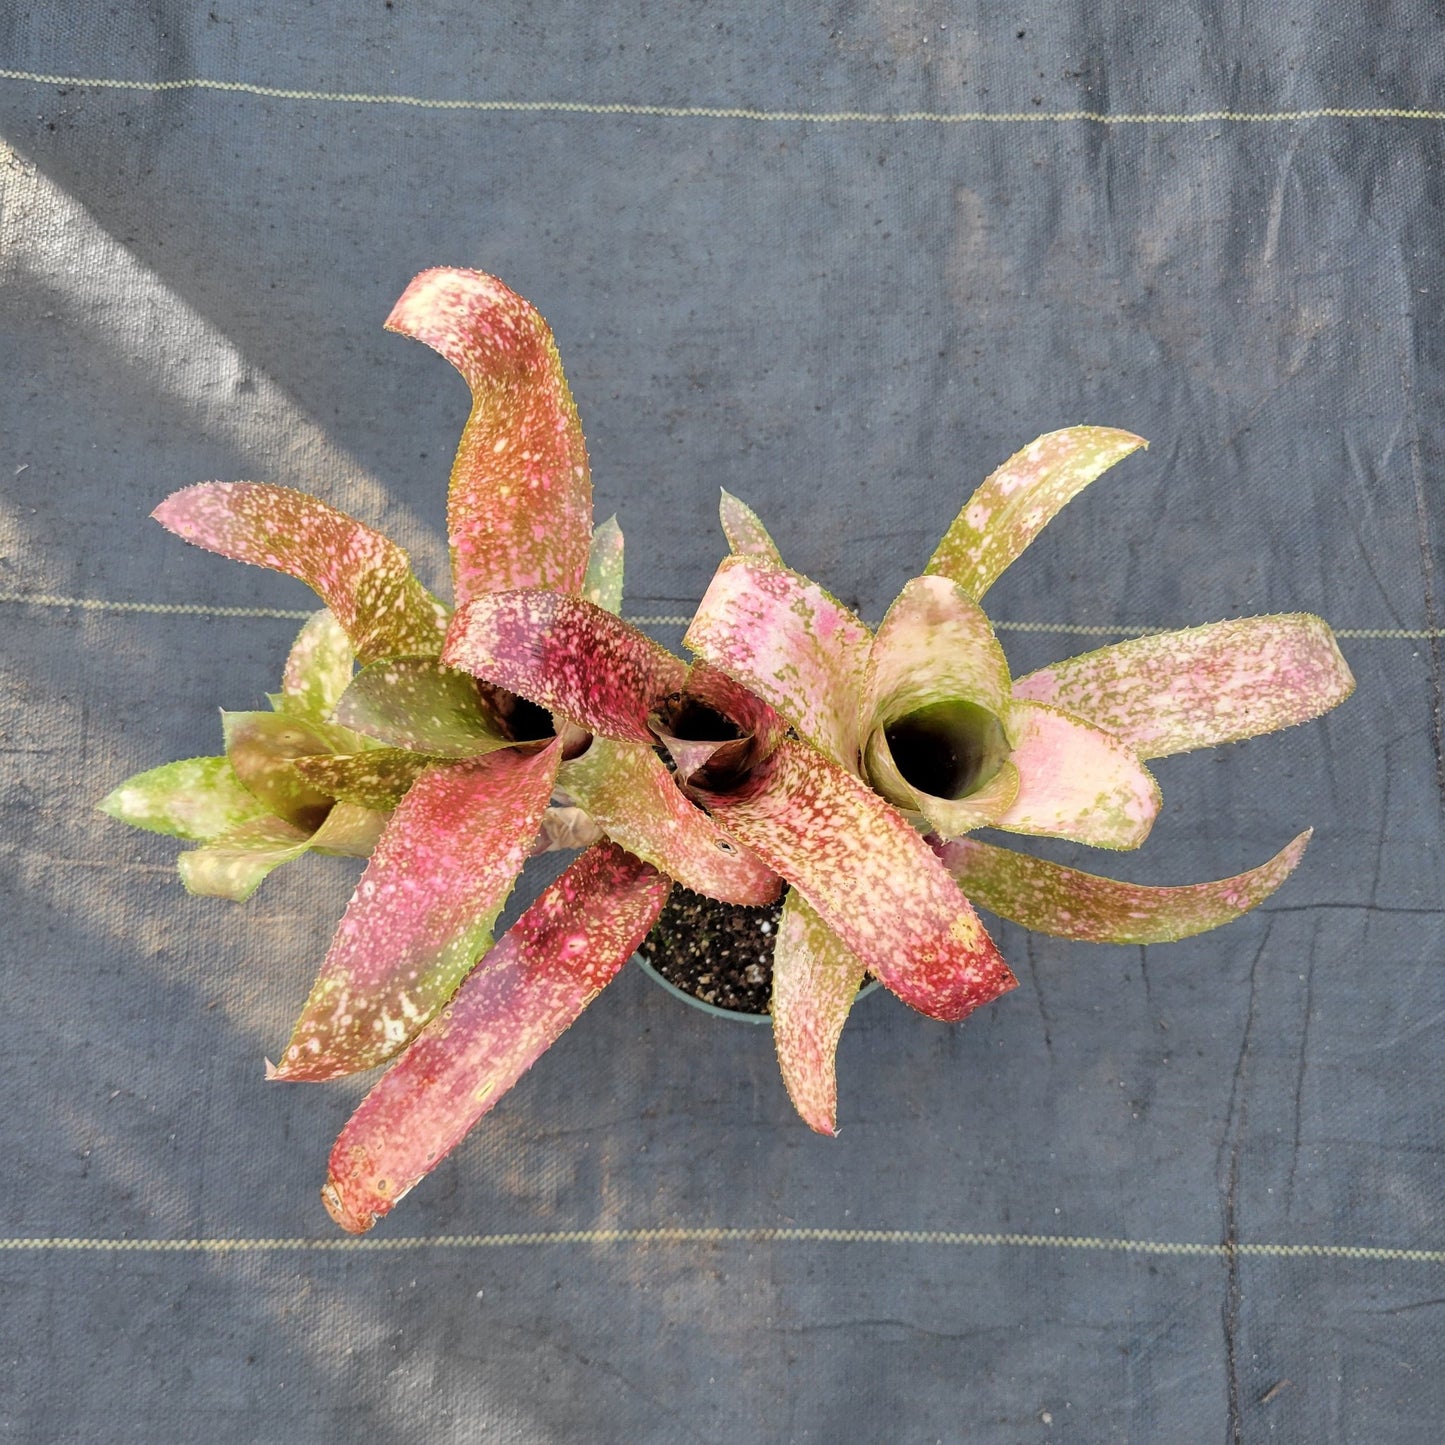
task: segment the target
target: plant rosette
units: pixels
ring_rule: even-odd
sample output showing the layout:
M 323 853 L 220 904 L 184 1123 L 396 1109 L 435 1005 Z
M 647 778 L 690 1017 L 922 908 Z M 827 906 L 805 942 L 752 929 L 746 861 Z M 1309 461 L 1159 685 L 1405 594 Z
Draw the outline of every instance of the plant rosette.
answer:
M 123 783 L 101 806 L 123 820 L 198 841 L 181 873 L 192 890 L 246 898 L 270 869 L 311 849 L 370 856 L 272 1079 L 319 1082 L 391 1062 L 335 1141 L 323 1201 L 344 1229 L 365 1231 L 434 1168 L 634 955 L 677 884 L 718 901 L 757 908 L 782 898 L 772 962 L 770 1017 L 783 1080 L 803 1120 L 826 1135 L 836 1131 L 835 1046 L 860 987 L 872 978 L 926 1016 L 955 1023 L 1016 985 L 969 899 L 1026 927 L 1079 939 L 1142 943 L 1185 937 L 1231 920 L 1269 896 L 1300 860 L 1307 834 L 1235 878 L 1172 889 L 1113 882 L 974 839 L 981 826 L 1126 850 L 1143 842 L 1160 804 L 1146 760 L 1307 721 L 1343 700 L 1354 683 L 1326 624 L 1308 615 L 1246 619 L 1122 643 L 1014 680 L 980 603 L 991 584 L 1071 497 L 1142 442 L 1127 433 L 1083 426 L 1043 436 L 986 479 L 875 632 L 813 582 L 785 566 L 757 515 L 724 493 L 721 516 L 730 547 L 686 635 L 691 666 L 619 618 L 624 547 L 615 521 L 593 528 L 586 445 L 550 330 L 531 305 L 482 272 L 436 269 L 414 279 L 386 324 L 435 348 L 466 378 L 473 400 L 451 475 L 447 509 L 455 612 L 420 584 L 401 549 L 365 524 L 302 492 L 252 483 L 206 483 L 174 494 L 155 516 L 196 545 L 305 580 L 326 604 L 294 646 L 272 713 L 226 714 L 226 756 L 165 765 Z M 581 853 L 498 940 L 492 927 L 528 856 L 570 846 Z
M 1346 699 L 1355 683 L 1326 623 L 1307 613 L 1235 620 L 1116 644 L 1015 680 L 979 600 L 1057 512 L 1101 473 L 1144 444 L 1126 431 L 1076 426 L 1038 439 L 989 476 L 963 507 L 921 576 L 908 583 L 876 632 L 813 581 L 786 567 L 759 518 L 725 493 L 721 516 L 732 553 L 720 566 L 684 639 L 698 660 L 680 683 L 676 659 L 635 628 L 578 600 L 532 590 L 490 595 L 459 609 L 449 629 L 445 659 L 605 737 L 658 738 L 670 752 L 677 781 L 737 847 L 752 851 L 789 884 L 775 947 L 771 1013 L 781 1072 L 799 1114 L 820 1133 L 836 1132 L 835 1046 L 862 979 L 869 974 L 921 1013 L 954 1023 L 1017 984 L 969 902 L 1037 931 L 1084 940 L 1143 944 L 1184 938 L 1224 924 L 1266 899 L 1299 863 L 1309 834 L 1301 834 L 1269 860 L 1234 877 L 1170 889 L 1114 881 L 971 838 L 982 827 L 1127 851 L 1144 842 L 1161 804 L 1147 760 L 1257 735 L 1314 718 Z

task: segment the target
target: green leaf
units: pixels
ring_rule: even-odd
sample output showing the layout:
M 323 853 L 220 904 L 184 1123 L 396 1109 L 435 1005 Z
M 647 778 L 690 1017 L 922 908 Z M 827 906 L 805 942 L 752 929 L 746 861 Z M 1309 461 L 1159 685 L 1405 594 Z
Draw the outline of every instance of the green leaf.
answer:
M 344 727 L 392 746 L 441 757 L 461 758 L 478 756 L 509 745 L 483 707 L 474 678 L 429 657 L 392 658 L 369 665 L 357 674 L 336 705 L 334 716 Z
M 751 555 L 781 565 L 782 559 L 779 551 L 767 530 L 755 512 L 739 499 L 723 489 L 720 504 L 720 520 L 732 553 L 736 555 Z
M 445 631 L 448 610 L 414 577 L 406 553 L 382 534 L 313 497 L 288 488 L 248 482 L 196 484 L 170 495 L 152 514 L 164 527 L 192 543 L 233 559 L 283 572 L 305 582 L 319 595 L 343 627 L 362 663 L 393 655 L 437 654 Z
M 959 512 L 930 560 L 925 572 L 951 578 L 976 600 L 981 600 L 989 588 L 1067 502 L 1111 466 L 1147 443 L 1130 432 L 1080 425 L 1044 435 L 1016 454 L 988 477 Z
M 1031 702 L 1015 702 L 1010 709 L 1008 729 L 1018 738 L 1009 760 L 1019 773 L 1019 788 L 1012 804 L 994 821 L 997 827 L 1018 833 L 1066 838 L 1104 848 L 1127 849 L 1137 848 L 1148 835 L 1161 803 L 1158 785 L 1134 752 L 1110 733 L 1053 707 Z
M 333 737 L 324 725 L 314 724 L 284 713 L 222 711 L 221 715 L 228 757 L 237 777 L 271 814 L 309 832 L 319 825 L 335 798 L 310 783 L 295 767 L 296 758 L 332 752 Z
M 1352 693 L 1355 681 L 1326 622 L 1307 613 L 1228 620 L 1195 628 L 1130 640 L 1035 671 L 1015 684 L 1015 696 L 1058 706 L 1117 735 L 1146 759 L 1243 739 L 1307 721 L 1338 705 Z
M 1265 864 L 1224 880 L 1177 887 L 1151 887 L 1107 879 L 967 838 L 938 846 L 940 857 L 961 888 L 980 906 L 1029 929 L 1066 938 L 1105 943 L 1143 945 L 1183 939 L 1229 923 L 1270 896 L 1292 872 L 1302 856 L 1311 833 L 1305 831 Z
M 355 655 L 345 630 L 327 608 L 312 615 L 301 630 L 288 656 L 283 676 L 282 691 L 274 704 L 279 710 L 316 723 L 328 723 L 332 712 L 353 676 Z
M 606 842 L 591 848 L 541 894 L 358 1107 L 333 1146 L 323 1200 L 336 1223 L 352 1233 L 364 1233 L 444 1158 L 616 975 L 646 935 L 664 904 L 671 884 L 652 869 Z
M 278 866 L 303 854 L 309 845 L 310 833 L 274 817 L 266 816 L 250 820 L 198 848 L 181 854 L 178 860 L 180 875 L 187 890 L 195 895 L 224 897 L 239 902 L 249 898 L 266 876 Z
M 647 743 L 608 740 L 598 735 L 582 755 L 561 765 L 557 783 L 615 842 L 690 889 L 730 903 L 758 906 L 775 901 L 781 886 L 777 876 L 726 837 L 702 810 L 684 797 L 665 765 Z
M 935 1018 L 955 1022 L 1017 984 L 972 909 L 919 833 L 863 782 L 808 745 L 787 739 L 734 795 L 705 794 L 703 798 L 721 828 L 794 886 L 871 973 L 911 1006 Z
M 179 760 L 134 775 L 109 793 L 97 806 L 103 813 L 136 827 L 198 841 L 207 841 L 263 815 L 267 808 L 245 788 L 225 756 Z
M 469 270 L 437 268 L 415 276 L 385 323 L 387 328 L 423 342 L 447 359 L 466 379 L 474 401 L 453 465 L 447 513 L 457 605 L 489 592 L 538 587 L 576 593 L 582 586 L 588 560 L 592 501 L 587 455 L 581 427 L 550 329 L 535 308 L 492 276 Z
M 774 951 L 771 1008 L 775 1045 L 785 1086 L 799 1114 L 812 1129 L 830 1137 L 836 1134 L 837 1092 L 835 1058 L 841 1032 L 866 973 L 865 966 L 794 889 L 790 889 L 785 901 Z
M 308 842 L 309 850 L 324 855 L 356 857 L 369 857 L 384 831 L 389 816 L 388 812 L 342 800 L 337 802 Z
M 275 1077 L 319 1081 L 373 1067 L 399 1050 L 449 998 L 464 975 L 490 945 L 490 931 L 533 844 L 553 786 L 561 746 L 554 742 L 536 753 L 509 749 L 425 771 L 396 809 L 349 904 Z
M 322 755 L 297 758 L 294 764 L 296 771 L 319 791 L 333 798 L 369 809 L 388 811 L 396 807 L 424 770 L 439 761 L 422 754 L 397 748 L 381 748 L 344 756 Z
M 590 546 L 587 570 L 582 589 L 583 598 L 606 611 L 616 614 L 620 613 L 623 592 L 624 570 L 624 538 L 614 515 L 594 530 Z
M 800 574 L 757 556 L 732 556 L 721 563 L 683 641 L 685 646 L 777 709 L 805 739 L 842 767 L 855 771 L 859 764 L 858 710 L 871 635 L 860 619 L 815 583 Z

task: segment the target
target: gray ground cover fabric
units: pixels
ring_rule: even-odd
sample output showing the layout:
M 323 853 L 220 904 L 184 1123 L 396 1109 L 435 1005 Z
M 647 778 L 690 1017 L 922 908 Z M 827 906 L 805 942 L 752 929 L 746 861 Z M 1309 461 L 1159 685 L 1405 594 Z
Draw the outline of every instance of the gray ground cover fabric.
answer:
M 1441 669 L 1435 582 L 1445 570 L 1441 16 L 1437 5 L 651 4 L 71 4 L 0 13 L 0 895 L 4 902 L 0 1141 L 0 1438 L 30 1441 L 1418 1441 L 1436 1437 L 1445 1403 Z M 590 442 L 599 518 L 617 510 L 628 539 L 628 615 L 688 613 L 720 556 L 719 485 L 757 506 L 789 559 L 876 620 L 985 472 L 1037 433 L 1080 420 L 1128 427 L 1153 442 L 1075 501 L 990 595 L 1017 672 L 1134 631 L 1268 611 L 1314 609 L 1339 628 L 1360 689 L 1335 715 L 1280 736 L 1158 764 L 1166 811 L 1137 857 L 1040 847 L 1053 858 L 1154 883 L 1232 874 L 1314 825 L 1305 864 L 1272 902 L 1222 933 L 1148 950 L 1077 945 L 995 929 L 1022 987 L 958 1029 L 928 1022 L 885 995 L 860 1004 L 840 1047 L 840 1139 L 817 1139 L 791 1114 L 764 1031 L 705 1020 L 629 969 L 455 1154 L 363 1244 L 341 1242 L 316 1198 L 330 1142 L 366 1085 L 267 1086 L 260 1061 L 281 1046 L 357 870 L 319 858 L 278 871 L 245 908 L 183 895 L 169 844 L 105 821 L 90 805 L 130 771 L 219 748 L 217 709 L 258 706 L 297 625 L 311 595 L 295 583 L 186 548 L 146 518 L 163 494 L 200 478 L 266 479 L 310 489 L 396 535 L 431 582 L 444 576 L 444 486 L 466 390 L 440 359 L 379 327 L 409 276 L 434 263 L 489 269 L 539 305 L 554 326 Z

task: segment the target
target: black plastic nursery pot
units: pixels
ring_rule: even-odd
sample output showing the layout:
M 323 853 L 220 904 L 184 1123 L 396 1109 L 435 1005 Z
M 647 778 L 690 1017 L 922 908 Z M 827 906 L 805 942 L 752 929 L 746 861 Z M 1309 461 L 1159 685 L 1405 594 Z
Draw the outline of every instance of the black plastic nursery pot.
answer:
M 755 1024 L 769 1024 L 772 975 L 772 958 L 783 901 L 757 907 L 726 904 L 676 885 L 656 924 L 640 946 L 634 959 L 651 979 L 684 1002 L 713 1016 Z M 858 993 L 860 997 L 878 989 L 877 980 L 868 979 Z

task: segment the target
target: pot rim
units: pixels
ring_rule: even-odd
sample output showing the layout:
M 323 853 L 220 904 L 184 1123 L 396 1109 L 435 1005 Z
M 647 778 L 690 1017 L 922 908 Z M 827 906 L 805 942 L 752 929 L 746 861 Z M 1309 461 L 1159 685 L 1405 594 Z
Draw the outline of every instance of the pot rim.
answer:
M 683 1002 L 710 1015 L 751 1024 L 772 1024 L 772 1012 L 756 1013 L 726 1008 L 702 999 L 680 988 L 666 978 L 650 964 L 641 951 L 633 953 L 631 961 L 639 965 L 654 982 Z M 870 978 L 859 991 L 854 1003 L 879 990 L 880 984 L 876 978 Z

